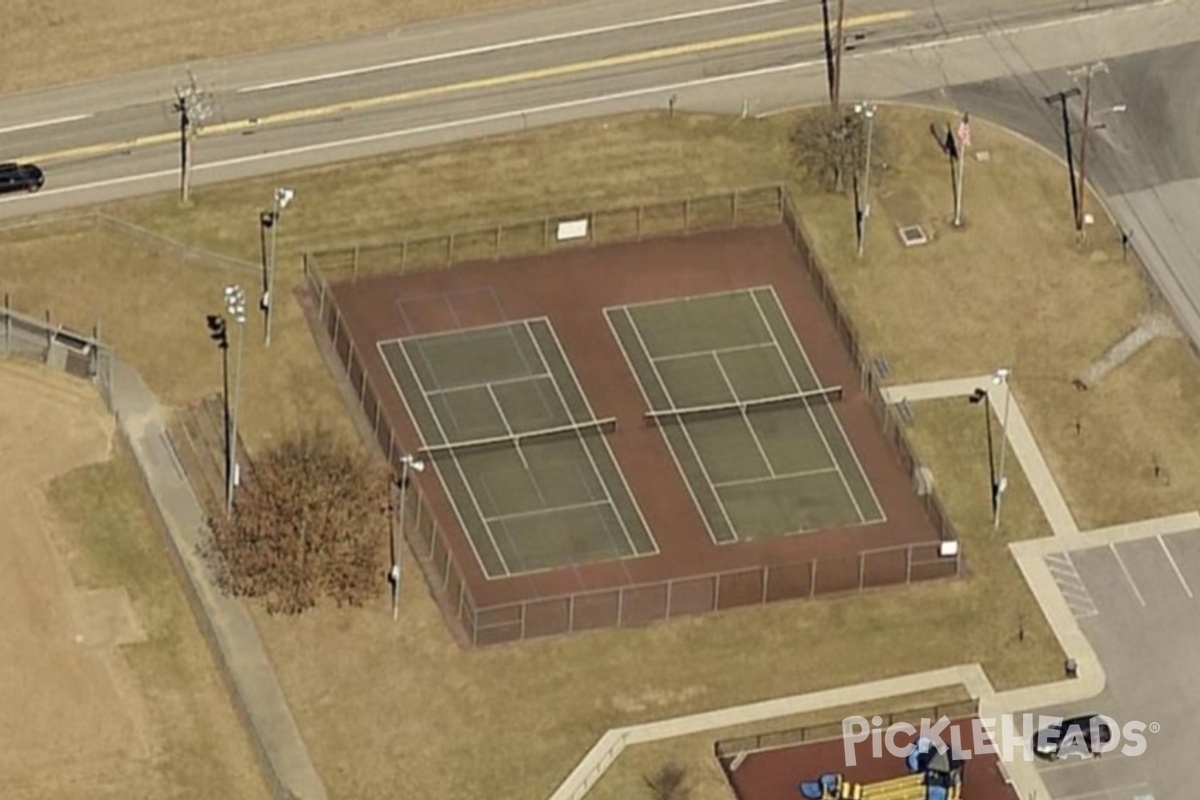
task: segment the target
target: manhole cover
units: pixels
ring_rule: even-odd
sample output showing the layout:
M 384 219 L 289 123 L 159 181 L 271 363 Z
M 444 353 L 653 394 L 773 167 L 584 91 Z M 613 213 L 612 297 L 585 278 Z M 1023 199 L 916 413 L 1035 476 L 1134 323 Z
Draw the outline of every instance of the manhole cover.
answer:
M 921 225 L 910 225 L 899 228 L 899 233 L 902 240 L 906 247 L 922 245 L 927 243 L 928 239 Z

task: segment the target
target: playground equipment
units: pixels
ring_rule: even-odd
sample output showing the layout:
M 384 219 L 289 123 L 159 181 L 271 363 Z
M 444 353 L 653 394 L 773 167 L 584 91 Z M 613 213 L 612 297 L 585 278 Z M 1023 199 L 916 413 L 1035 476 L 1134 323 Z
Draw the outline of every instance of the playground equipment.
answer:
M 915 743 L 904 761 L 909 773 L 898 777 L 864 784 L 846 780 L 841 773 L 825 773 L 817 780 L 800 782 L 798 789 L 801 796 L 807 800 L 961 800 L 962 766 L 943 750 L 935 747 L 925 738 Z

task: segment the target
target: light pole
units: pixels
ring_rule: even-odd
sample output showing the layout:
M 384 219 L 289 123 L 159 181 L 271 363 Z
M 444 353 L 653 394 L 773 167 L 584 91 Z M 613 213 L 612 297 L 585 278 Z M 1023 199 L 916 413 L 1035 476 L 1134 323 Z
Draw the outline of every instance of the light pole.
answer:
M 263 213 L 260 217 L 262 227 L 271 229 L 270 244 L 266 272 L 265 289 L 261 304 L 265 317 L 264 346 L 269 346 L 271 338 L 271 327 L 272 317 L 271 306 L 273 298 L 273 292 L 277 247 L 277 234 L 283 211 L 295 197 L 295 192 L 287 188 L 277 188 L 274 195 L 272 210 Z
M 994 515 L 996 506 L 997 486 L 991 418 L 991 411 L 990 396 L 987 390 L 982 388 L 977 388 L 969 398 L 970 404 L 982 404 L 985 414 L 985 419 L 987 438 L 987 448 L 989 467 L 989 482 L 991 507 Z
M 244 326 L 246 321 L 245 292 L 239 285 L 229 285 L 224 288 L 224 297 L 228 313 L 238 324 L 238 342 L 235 372 L 235 386 L 233 396 L 229 437 L 229 466 L 226 489 L 226 515 L 232 514 L 234 489 L 238 482 L 237 444 L 238 424 L 238 412 L 240 397 L 242 369 L 242 358 L 244 339 Z
M 224 471 L 227 487 L 232 473 L 232 460 L 230 446 L 230 426 L 229 367 L 227 326 L 224 317 L 217 315 L 207 315 L 206 319 L 211 339 L 216 343 L 222 355 L 222 366 L 223 388 L 222 394 L 223 406 L 223 425 Z
M 1005 463 L 1008 446 L 1008 430 L 1009 412 L 1011 400 L 1011 388 L 1009 381 L 1011 374 L 1011 368 L 998 368 L 991 379 L 994 386 L 1003 386 L 1005 392 L 1002 431 L 1003 437 L 996 485 L 994 511 L 994 528 L 999 529 L 1002 497 L 1007 487 L 1007 478 L 1005 474 Z
M 863 206 L 861 213 L 861 222 L 859 227 L 858 248 L 857 255 L 861 258 L 864 252 L 867 227 L 870 211 L 870 176 L 873 134 L 873 124 L 876 108 L 875 104 L 857 104 L 855 108 L 855 112 L 864 116 L 867 121 L 867 132 L 864 185 L 863 191 L 864 195 Z
M 400 535 L 401 529 L 405 522 L 407 490 L 410 470 L 420 473 L 425 469 L 425 463 L 409 454 L 400 457 L 401 467 L 401 475 L 398 485 L 400 494 L 399 517 L 398 524 L 394 515 L 392 516 L 391 537 L 391 546 L 392 564 L 389 573 L 389 580 L 392 586 L 392 612 L 394 620 L 398 619 L 399 600 L 401 580 L 401 550 L 402 544 Z

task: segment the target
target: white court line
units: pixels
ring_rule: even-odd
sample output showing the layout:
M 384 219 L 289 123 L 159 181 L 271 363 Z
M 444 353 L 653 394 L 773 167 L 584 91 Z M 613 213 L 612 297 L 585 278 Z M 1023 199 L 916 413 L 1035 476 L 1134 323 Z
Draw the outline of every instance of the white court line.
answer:
M 805 477 L 836 472 L 836 467 L 811 470 L 782 474 L 776 474 L 771 476 L 760 478 L 738 479 L 713 484 L 714 488 L 719 488 L 778 480 Z
M 792 0 L 755 0 L 749 2 L 723 7 L 678 13 L 661 17 L 644 19 L 493 44 L 417 57 L 374 65 L 244 87 L 237 90 L 239 94 L 261 91 L 366 74 L 398 68 L 484 54 L 638 28 L 747 10 L 755 8 L 790 3 Z
M 45 127 L 77 121 L 92 118 L 93 114 L 88 113 L 69 116 L 35 122 L 27 123 L 0 128 L 0 134 L 9 133 Z
M 759 455 L 768 471 L 768 478 L 776 477 L 776 472 L 747 414 L 745 405 L 741 411 L 741 418 L 751 436 Z M 737 391 L 729 377 L 718 355 L 714 352 L 710 355 L 716 365 L 735 403 L 740 401 Z
M 1184 577 L 1177 563 L 1166 544 L 1163 537 L 1160 533 L 1157 538 L 1170 564 L 1183 587 L 1189 599 L 1194 598 L 1194 594 Z
M 822 443 L 830 463 L 837 472 L 847 495 L 854 507 L 860 523 L 866 521 L 862 509 L 849 486 L 848 481 L 835 456 L 827 438 L 817 419 L 812 406 L 806 403 L 805 406 L 808 416 Z M 780 359 L 784 364 L 797 392 L 805 391 L 783 350 L 775 331 L 765 313 L 756 293 L 753 290 L 750 294 L 761 322 L 770 335 Z M 800 350 L 804 358 L 810 378 L 820 386 L 819 379 L 802 346 Z M 782 305 L 778 302 L 778 297 L 772 294 L 780 311 L 783 312 Z
M 603 487 L 607 504 L 611 507 L 619 523 L 630 553 L 638 554 L 639 550 L 632 540 L 627 526 L 614 499 L 608 484 L 600 470 L 593 454 L 580 434 L 576 440 L 588 460 L 597 482 Z M 532 328 L 532 322 L 526 319 L 523 323 L 526 334 L 538 356 L 542 368 L 549 373 L 550 369 L 545 353 Z M 558 380 L 552 379 L 552 383 L 567 419 L 575 420 Z M 555 333 L 555 342 L 562 360 L 570 367 L 563 349 Z M 586 399 L 582 389 L 572 371 L 572 378 L 576 383 L 576 391 Z M 547 326 L 553 333 L 553 328 L 547 318 L 541 318 L 537 321 Z
M 1114 543 L 1110 543 L 1109 548 L 1129 583 L 1137 599 L 1144 608 L 1146 603 L 1124 562 L 1120 557 L 1117 551 Z
M 557 506 L 549 506 L 533 510 L 499 515 L 492 517 L 484 518 L 487 523 L 498 522 L 503 523 L 511 519 L 520 519 L 566 511 L 570 511 L 588 508 L 595 508 L 612 507 L 607 500 L 598 500 L 585 503 L 581 503 Z

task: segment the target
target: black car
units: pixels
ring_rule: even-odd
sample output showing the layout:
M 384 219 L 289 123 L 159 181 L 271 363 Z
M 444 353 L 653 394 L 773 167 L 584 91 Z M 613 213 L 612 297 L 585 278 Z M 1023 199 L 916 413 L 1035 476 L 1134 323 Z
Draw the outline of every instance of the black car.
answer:
M 0 167 L 0 194 L 4 194 L 21 191 L 36 192 L 41 189 L 45 181 L 44 174 L 38 166 L 31 164 L 3 163 Z
M 1103 745 L 1111 741 L 1113 736 L 1112 728 L 1107 718 L 1101 715 L 1095 714 L 1064 719 L 1061 723 L 1050 725 L 1036 732 L 1033 742 L 1036 754 L 1044 758 L 1061 759 L 1074 755 L 1082 757 L 1089 757 L 1101 751 Z

